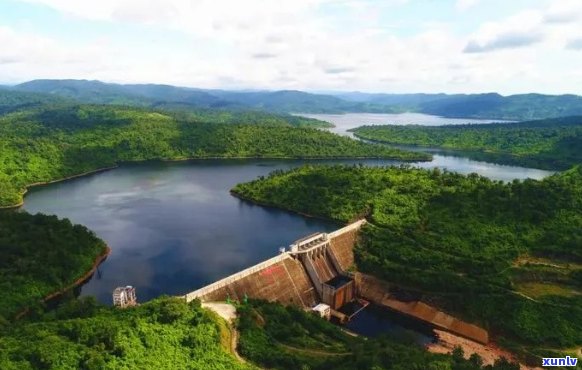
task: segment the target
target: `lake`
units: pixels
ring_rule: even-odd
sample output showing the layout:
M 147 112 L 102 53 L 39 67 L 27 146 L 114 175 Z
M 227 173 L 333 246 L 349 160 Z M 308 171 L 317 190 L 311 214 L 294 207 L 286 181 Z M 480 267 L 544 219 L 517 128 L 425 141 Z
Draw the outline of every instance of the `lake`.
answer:
M 100 302 L 110 303 L 112 290 L 119 285 L 136 285 L 139 300 L 143 302 L 162 294 L 178 295 L 188 292 L 277 254 L 279 246 L 286 246 L 298 238 L 317 231 L 330 231 L 340 226 L 331 222 L 305 217 L 285 211 L 253 205 L 231 196 L 228 191 L 237 183 L 251 180 L 277 169 L 289 169 L 307 163 L 299 160 L 203 160 L 199 161 L 131 164 L 102 173 L 33 189 L 26 196 L 24 209 L 32 213 L 41 212 L 66 217 L 91 229 L 112 248 L 112 254 L 88 283 L 82 287 L 82 295 L 95 295 Z M 476 172 L 494 179 L 505 180 L 528 177 L 538 179 L 551 174 L 546 171 L 487 163 L 454 156 L 436 155 L 433 161 L 412 164 L 424 168 L 439 167 L 463 173 Z M 397 165 L 402 162 L 387 160 L 330 160 L 309 162 L 328 163 L 362 163 L 373 166 Z
M 368 113 L 327 114 L 308 114 L 298 113 L 297 115 L 316 119 L 334 124 L 336 126 L 328 130 L 341 135 L 353 137 L 352 133 L 348 132 L 349 129 L 365 125 L 407 125 L 411 124 L 429 126 L 455 125 L 466 124 L 486 124 L 496 122 L 509 123 L 510 121 L 464 118 L 448 118 L 418 113 L 384 114 Z

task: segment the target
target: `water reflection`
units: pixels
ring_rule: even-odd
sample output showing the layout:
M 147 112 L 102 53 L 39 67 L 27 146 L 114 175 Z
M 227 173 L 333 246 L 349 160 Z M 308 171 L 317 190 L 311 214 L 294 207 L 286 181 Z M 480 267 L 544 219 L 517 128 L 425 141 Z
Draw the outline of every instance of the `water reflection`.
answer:
M 388 335 L 396 337 L 400 340 L 407 339 L 412 342 L 422 345 L 426 345 L 436 340 L 435 334 L 431 326 L 420 321 L 405 316 L 382 307 L 380 307 L 372 304 L 366 308 L 355 316 L 344 326 L 348 329 L 358 334 L 369 337 L 376 337 L 382 335 Z

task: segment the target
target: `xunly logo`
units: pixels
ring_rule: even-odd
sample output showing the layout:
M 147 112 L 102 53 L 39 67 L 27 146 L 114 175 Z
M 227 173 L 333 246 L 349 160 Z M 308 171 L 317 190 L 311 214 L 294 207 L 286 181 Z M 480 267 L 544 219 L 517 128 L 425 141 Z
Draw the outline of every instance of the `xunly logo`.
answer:
M 564 357 L 566 358 L 543 358 L 543 361 L 542 366 L 546 367 L 563 366 L 576 366 L 577 364 L 578 359 L 576 358 L 572 358 L 569 356 Z

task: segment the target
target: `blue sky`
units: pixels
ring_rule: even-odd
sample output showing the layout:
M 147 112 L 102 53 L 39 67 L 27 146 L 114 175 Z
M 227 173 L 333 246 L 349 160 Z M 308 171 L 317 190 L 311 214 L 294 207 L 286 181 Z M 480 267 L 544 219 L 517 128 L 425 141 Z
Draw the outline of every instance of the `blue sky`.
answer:
M 431 92 L 466 93 L 495 91 L 506 94 L 530 92 L 582 94 L 582 0 L 244 0 L 113 0 L 87 1 L 63 0 L 0 0 L 0 83 L 15 83 L 38 78 L 79 78 L 132 83 L 164 83 L 193 87 L 364 91 L 397 93 L 408 92 Z

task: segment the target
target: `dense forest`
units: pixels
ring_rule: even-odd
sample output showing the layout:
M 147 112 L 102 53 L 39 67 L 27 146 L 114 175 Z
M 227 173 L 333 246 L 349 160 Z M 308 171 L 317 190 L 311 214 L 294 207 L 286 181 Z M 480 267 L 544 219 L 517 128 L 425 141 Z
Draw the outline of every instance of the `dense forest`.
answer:
M 338 327 L 311 314 L 294 307 L 284 307 L 278 304 L 252 300 L 238 307 L 238 328 L 240 332 L 239 352 L 244 356 L 263 368 L 283 370 L 308 369 L 316 370 L 339 369 L 378 369 L 423 370 L 427 369 L 474 370 L 480 369 L 503 370 L 516 370 L 520 367 L 501 358 L 492 366 L 482 366 L 482 359 L 477 355 L 473 355 L 467 360 L 463 358 L 462 350 L 456 348 L 452 356 L 431 354 L 416 343 L 385 337 L 364 339 L 347 334 Z
M 125 105 L 143 107 L 159 107 L 179 105 L 188 109 L 197 108 L 224 109 L 257 109 L 274 112 L 296 113 L 300 112 L 319 113 L 362 112 L 376 112 L 380 113 L 393 112 L 392 108 L 383 105 L 348 101 L 333 96 L 288 90 L 284 91 L 239 91 L 209 90 L 152 84 L 143 84 L 125 85 L 83 80 L 35 80 L 11 87 L 15 91 L 40 93 L 74 100 L 81 103 Z
M 201 308 L 198 300 L 188 304 L 177 298 L 159 298 L 139 306 L 123 309 L 117 309 L 97 304 L 92 297 L 69 301 L 58 308 L 41 316 L 7 326 L 0 326 L 0 368 L 4 370 L 48 369 L 53 370 L 84 369 L 88 370 L 119 369 L 252 369 L 252 366 L 241 363 L 230 354 L 229 330 L 226 323 L 211 312 Z
M 43 297 L 66 288 L 90 270 L 96 258 L 105 253 L 106 245 L 84 226 L 71 224 L 68 219 L 60 220 L 55 216 L 35 215 L 12 211 L 0 211 L 0 290 L 0 324 L 12 319 L 23 309 L 36 306 Z
M 14 91 L 32 92 L 72 99 L 82 103 L 109 104 L 118 104 L 145 107 L 153 107 L 177 104 L 191 108 L 254 109 L 291 113 L 343 113 L 352 112 L 385 113 L 415 112 L 450 117 L 519 120 L 527 120 L 582 115 L 582 97 L 574 95 L 556 95 L 526 94 L 503 96 L 496 93 L 476 94 L 373 94 L 354 92 L 321 94 L 298 91 L 233 91 L 200 89 L 151 84 L 135 85 L 124 85 L 82 80 L 35 80 L 11 87 Z
M 179 99 L 175 101 L 145 101 L 136 98 L 136 101 L 112 98 L 106 102 L 83 96 L 76 99 L 66 94 L 61 95 L 55 94 L 37 93 L 4 89 L 0 88 L 0 114 L 4 114 L 24 110 L 37 109 L 54 109 L 59 106 L 61 110 L 71 106 L 78 106 L 81 102 L 90 103 L 96 103 L 126 106 L 136 106 L 142 108 L 149 108 L 180 119 L 186 119 L 199 122 L 212 123 L 223 123 L 276 125 L 319 128 L 332 127 L 330 123 L 314 119 L 281 113 L 273 113 L 261 110 L 253 110 L 235 107 L 213 108 L 194 105 Z M 95 94 L 96 92 L 92 90 L 86 94 Z
M 167 114 L 142 108 L 82 105 L 66 105 L 53 108 L 23 110 L 0 116 L 0 207 L 21 203 L 23 191 L 27 185 L 61 179 L 101 168 L 114 166 L 119 162 L 169 159 L 176 160 L 194 158 L 312 158 L 367 157 L 396 158 L 406 160 L 430 160 L 430 155 L 402 151 L 382 146 L 368 144 L 313 128 L 303 128 L 280 124 L 208 123 L 191 118 L 178 118 L 173 114 Z
M 81 299 L 70 299 L 52 311 L 38 312 L 35 316 L 8 326 L 0 324 L 0 368 L 7 370 L 45 369 L 52 370 L 85 369 L 254 369 L 253 365 L 240 362 L 231 354 L 231 330 L 226 322 L 212 312 L 202 308 L 197 300 L 187 304 L 182 299 L 161 297 L 141 305 L 125 309 L 118 309 L 99 305 L 91 296 Z M 294 307 L 284 307 L 278 304 L 252 300 L 237 307 L 238 317 L 236 325 L 240 333 L 238 351 L 246 359 L 262 368 L 277 369 L 370 369 L 421 370 L 428 369 L 473 370 L 477 369 L 498 370 L 516 370 L 520 367 L 501 358 L 493 365 L 483 366 L 481 357 L 474 355 L 464 360 L 462 349 L 455 349 L 452 356 L 429 353 L 417 344 L 387 337 L 368 339 L 348 335 L 335 325 Z
M 422 299 L 484 327 L 510 347 L 524 346 L 531 355 L 539 348 L 566 348 L 582 345 L 582 167 L 577 167 L 539 181 L 529 180 L 506 183 L 490 180 L 475 174 L 465 176 L 436 169 L 426 170 L 403 167 L 370 168 L 359 166 L 306 166 L 286 172 L 275 171 L 271 176 L 235 186 L 233 193 L 264 203 L 327 218 L 344 221 L 366 216 L 370 223 L 363 231 L 356 253 L 357 268 L 382 278 Z
M 403 94 L 363 93 L 354 92 L 350 93 L 338 93 L 337 96 L 345 100 L 389 107 L 398 112 L 415 112 L 453 118 L 475 118 L 509 120 L 530 120 L 578 115 L 582 115 L 582 97 L 575 95 L 560 95 L 522 94 L 505 96 L 495 93 L 473 94 Z
M 365 139 L 395 144 L 414 145 L 460 150 L 467 156 L 488 159 L 493 161 L 539 168 L 564 170 L 582 162 L 582 116 L 506 124 L 502 123 L 482 125 L 418 126 L 399 126 L 395 125 L 377 126 L 364 126 L 353 130 L 356 136 Z

